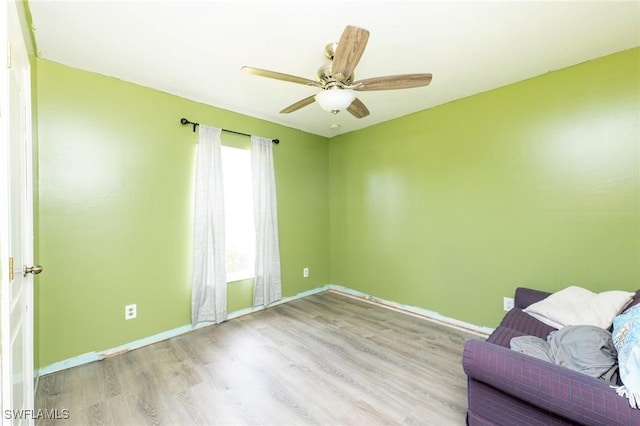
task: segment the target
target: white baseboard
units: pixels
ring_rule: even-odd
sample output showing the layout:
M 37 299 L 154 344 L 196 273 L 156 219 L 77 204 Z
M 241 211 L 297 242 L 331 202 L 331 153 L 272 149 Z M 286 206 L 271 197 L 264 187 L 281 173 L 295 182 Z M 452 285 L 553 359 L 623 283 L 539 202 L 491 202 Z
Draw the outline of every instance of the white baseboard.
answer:
M 464 331 L 473 333 L 485 337 L 492 333 L 495 329 L 488 327 L 479 326 L 442 315 L 436 312 L 414 306 L 401 304 L 388 300 L 377 298 L 367 294 L 338 285 L 328 284 L 328 289 L 335 292 L 373 304 L 407 314 L 422 318 Z
M 227 320 L 231 320 L 242 316 L 247 315 L 275 306 L 325 291 L 332 291 L 389 309 L 429 320 L 458 329 L 487 337 L 494 329 L 478 326 L 441 315 L 435 312 L 421 308 L 397 303 L 392 301 L 376 298 L 370 295 L 338 285 L 328 284 L 328 285 L 297 294 L 297 295 L 283 298 L 267 306 L 253 307 L 232 312 L 228 315 Z M 189 324 L 115 347 L 97 352 L 91 352 L 48 365 L 39 369 L 37 377 L 96 361 L 102 360 L 106 358 L 155 343 L 204 327 L 216 325 L 211 322 L 202 322 L 194 326 Z

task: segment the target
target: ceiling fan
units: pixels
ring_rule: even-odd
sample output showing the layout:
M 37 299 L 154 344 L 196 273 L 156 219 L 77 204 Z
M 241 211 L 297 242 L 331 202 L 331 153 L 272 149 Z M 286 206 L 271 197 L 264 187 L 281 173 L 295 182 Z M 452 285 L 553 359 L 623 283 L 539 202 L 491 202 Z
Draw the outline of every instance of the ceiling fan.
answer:
M 318 94 L 307 97 L 283 109 L 279 113 L 290 113 L 309 105 L 315 101 L 319 103 L 322 108 L 334 114 L 345 109 L 357 118 L 362 118 L 371 114 L 364 103 L 357 98 L 355 92 L 365 91 L 391 90 L 420 87 L 428 85 L 432 79 L 432 75 L 427 73 L 395 75 L 371 78 L 354 81 L 354 71 L 365 49 L 369 36 L 369 30 L 348 25 L 343 32 L 338 42 L 328 44 L 325 48 L 325 54 L 330 61 L 318 69 L 316 81 L 288 74 L 245 66 L 240 69 L 245 72 L 264 77 L 316 87 L 322 89 Z

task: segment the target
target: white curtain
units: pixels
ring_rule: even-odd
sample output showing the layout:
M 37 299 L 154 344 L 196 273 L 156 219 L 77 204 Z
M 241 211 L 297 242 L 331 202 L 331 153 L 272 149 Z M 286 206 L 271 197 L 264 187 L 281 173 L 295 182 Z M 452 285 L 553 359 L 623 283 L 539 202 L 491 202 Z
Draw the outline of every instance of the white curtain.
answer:
M 227 299 L 225 242 L 224 203 L 222 169 L 220 137 L 221 129 L 200 124 L 196 166 L 194 235 L 192 287 L 192 325 L 204 321 L 223 322 L 227 317 Z
M 252 172 L 256 237 L 256 263 L 253 302 L 253 306 L 267 305 L 281 298 L 281 275 L 278 232 L 276 193 L 273 159 L 272 141 L 268 139 L 252 136 L 251 141 Z

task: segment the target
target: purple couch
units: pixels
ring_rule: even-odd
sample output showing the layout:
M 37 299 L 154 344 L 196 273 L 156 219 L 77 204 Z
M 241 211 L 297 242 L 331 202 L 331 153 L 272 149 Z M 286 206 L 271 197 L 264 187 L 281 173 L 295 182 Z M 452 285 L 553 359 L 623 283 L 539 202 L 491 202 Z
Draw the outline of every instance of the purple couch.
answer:
M 640 425 L 640 410 L 631 409 L 626 399 L 617 395 L 607 382 L 586 375 L 509 349 L 509 342 L 513 336 L 532 335 L 544 338 L 554 329 L 521 310 L 546 297 L 549 293 L 519 287 L 515 294 L 515 307 L 506 314 L 498 328 L 485 341 L 471 340 L 466 343 L 463 354 L 463 368 L 468 377 L 468 401 L 467 424 L 475 425 Z M 639 289 L 629 307 L 640 303 L 640 290 Z

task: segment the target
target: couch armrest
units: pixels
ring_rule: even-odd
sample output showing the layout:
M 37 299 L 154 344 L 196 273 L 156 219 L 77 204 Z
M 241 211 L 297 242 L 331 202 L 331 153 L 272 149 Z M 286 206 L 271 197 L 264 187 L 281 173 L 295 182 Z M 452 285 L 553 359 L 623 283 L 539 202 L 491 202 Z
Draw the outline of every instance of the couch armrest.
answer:
M 515 398 L 526 401 L 542 409 L 581 424 L 592 425 L 625 425 L 640 424 L 640 410 L 632 410 L 629 405 L 627 399 L 617 395 L 614 389 L 609 387 L 609 383 L 503 347 L 482 341 L 472 340 L 466 342 L 463 354 L 463 369 L 470 378 L 487 384 Z
M 517 287 L 515 292 L 514 301 L 514 306 L 517 308 L 523 309 L 527 307 L 532 304 L 542 300 L 549 296 L 551 293 L 533 289 L 521 287 Z

